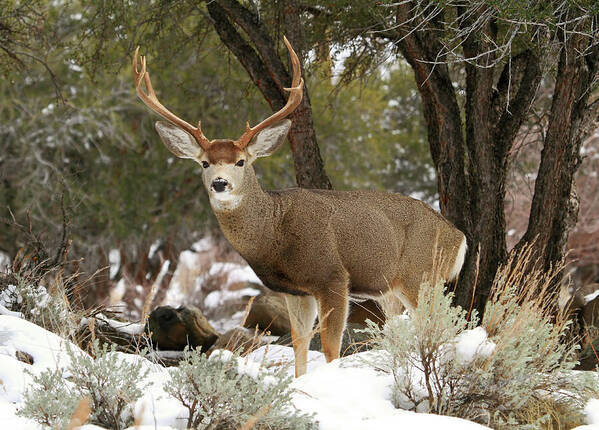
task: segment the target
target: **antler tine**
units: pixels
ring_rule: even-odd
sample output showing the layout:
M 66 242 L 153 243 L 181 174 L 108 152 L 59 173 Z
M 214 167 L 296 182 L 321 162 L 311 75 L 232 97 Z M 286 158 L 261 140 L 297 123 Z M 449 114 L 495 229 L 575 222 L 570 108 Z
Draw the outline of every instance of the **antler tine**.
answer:
M 266 128 L 270 125 L 283 119 L 293 112 L 300 103 L 303 96 L 303 79 L 301 75 L 299 59 L 286 37 L 284 36 L 284 42 L 289 52 L 291 60 L 293 72 L 292 85 L 290 88 L 284 88 L 284 90 L 290 92 L 286 105 L 280 110 L 269 117 L 254 127 L 250 127 L 249 122 L 247 123 L 245 132 L 234 144 L 242 149 L 246 147 L 254 136 L 260 131 Z
M 194 127 L 168 110 L 165 106 L 160 103 L 156 95 L 151 82 L 149 73 L 146 68 L 146 56 L 140 56 L 141 67 L 141 71 L 138 70 L 138 55 L 139 47 L 137 47 L 133 58 L 132 63 L 134 82 L 137 94 L 142 101 L 152 110 L 167 120 L 183 129 L 193 136 L 201 147 L 206 151 L 210 145 L 210 141 L 204 135 L 201 130 L 200 122 L 198 120 L 198 127 Z M 142 79 L 146 87 L 146 93 L 142 87 Z

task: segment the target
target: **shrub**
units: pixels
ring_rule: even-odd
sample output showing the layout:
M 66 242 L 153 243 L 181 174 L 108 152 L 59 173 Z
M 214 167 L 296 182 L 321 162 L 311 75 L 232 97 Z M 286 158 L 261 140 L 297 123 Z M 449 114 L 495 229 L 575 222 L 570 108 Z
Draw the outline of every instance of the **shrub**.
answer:
M 378 346 L 388 353 L 379 355 L 377 364 L 394 375 L 393 399 L 395 406 L 411 410 L 457 416 L 497 428 L 536 428 L 582 422 L 582 409 L 590 394 L 597 392 L 597 384 L 592 374 L 571 372 L 576 363 L 576 342 L 565 338 L 569 322 L 552 314 L 554 308 L 548 286 L 554 281 L 555 273 L 526 272 L 516 260 L 512 260 L 499 271 L 482 319 L 482 327 L 474 328 L 478 322 L 476 314 L 467 322 L 465 310 L 451 307 L 452 295 L 445 292 L 442 284 L 423 284 L 419 293 L 418 306 L 409 317 L 391 317 L 382 329 L 373 324 L 368 328 Z
M 216 351 L 209 358 L 200 351 L 185 351 L 186 360 L 171 372 L 172 380 L 165 385 L 165 390 L 183 404 L 189 412 L 187 427 L 195 429 L 237 429 L 251 422 L 254 429 L 310 429 L 315 427 L 311 417 L 296 410 L 291 403 L 292 389 L 290 385 L 292 378 L 288 376 L 285 369 L 270 371 L 261 368 L 255 363 L 247 364 L 245 360 L 226 351 Z
M 449 413 L 453 397 L 452 393 L 464 377 L 459 370 L 460 365 L 452 352 L 452 345 L 459 334 L 475 327 L 477 321 L 476 314 L 468 323 L 464 310 L 451 306 L 452 294 L 445 294 L 443 283 L 438 283 L 434 286 L 424 282 L 420 289 L 417 308 L 408 317 L 405 315 L 389 318 L 382 329 L 370 322 L 367 330 L 373 337 L 377 346 L 389 353 L 381 355 L 384 368 L 393 374 L 395 382 L 392 391 L 392 401 L 396 407 L 420 412 Z
M 19 410 L 18 414 L 53 428 L 63 428 L 70 418 L 81 398 L 89 397 L 91 410 L 90 421 L 104 427 L 118 430 L 130 426 L 133 422 L 132 406 L 142 396 L 144 389 L 151 384 L 142 382 L 150 370 L 143 370 L 143 360 L 139 359 L 132 363 L 123 360 L 113 349 L 106 346 L 100 347 L 94 341 L 93 348 L 95 359 L 86 354 L 74 351 L 68 346 L 67 350 L 71 361 L 70 365 L 63 369 L 48 369 L 33 378 L 33 383 L 24 395 L 24 407 Z
M 0 293 L 0 303 L 11 311 L 20 313 L 23 318 L 61 336 L 70 337 L 75 333 L 76 327 L 74 320 L 75 316 L 72 312 L 65 294 L 63 285 L 60 278 L 53 278 L 51 294 L 46 287 L 32 283 L 27 277 L 14 274 L 14 283 L 8 284 Z
M 64 371 L 60 370 L 56 371 L 46 370 L 34 379 L 35 386 L 27 390 L 24 395 L 24 406 L 18 410 L 17 415 L 33 419 L 42 425 L 54 429 L 61 429 L 66 428 L 75 409 L 79 400 L 74 393 L 70 384 L 66 383 L 65 379 Z

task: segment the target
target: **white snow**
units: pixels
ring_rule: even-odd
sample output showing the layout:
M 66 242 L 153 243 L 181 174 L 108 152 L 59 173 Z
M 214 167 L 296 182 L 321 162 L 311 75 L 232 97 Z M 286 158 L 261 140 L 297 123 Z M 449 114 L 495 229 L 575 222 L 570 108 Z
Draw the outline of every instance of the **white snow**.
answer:
M 585 305 L 592 301 L 593 300 L 598 296 L 599 296 L 599 289 L 598 289 L 592 293 L 589 294 L 584 296 L 584 303 Z
M 373 352 L 364 352 L 340 359 L 319 367 L 294 381 L 292 386 L 298 390 L 294 397 L 294 403 L 299 409 L 315 413 L 320 425 L 320 430 L 336 430 L 341 428 L 345 430 L 376 430 L 400 428 L 437 429 L 452 430 L 485 429 L 486 427 L 461 419 L 436 415 L 415 413 L 395 408 L 390 400 L 393 376 L 379 371 L 365 363 L 374 359 Z
M 20 312 L 12 311 L 11 309 L 15 304 L 19 304 L 23 299 L 21 295 L 17 294 L 17 289 L 15 285 L 9 284 L 4 290 L 0 292 L 0 315 L 7 315 L 22 318 L 22 314 Z
M 194 251 L 185 250 L 180 253 L 179 258 L 179 264 L 189 269 L 194 269 L 197 265 L 199 260 L 197 255 Z
M 12 284 L 8 284 L 4 290 L 0 292 L 0 305 L 5 306 L 8 308 L 11 308 L 13 304 L 17 304 L 21 303 L 23 299 L 20 294 L 18 294 L 16 286 Z
M 20 400 L 20 396 L 25 390 L 26 385 L 31 382 L 31 376 L 25 373 L 25 369 L 31 366 L 17 360 L 15 356 L 6 355 L 0 352 L 0 367 L 1 371 L 0 380 L 0 405 L 2 401 L 7 402 L 14 403 Z
M 240 299 L 245 296 L 256 296 L 260 294 L 260 291 L 254 288 L 247 287 L 249 288 L 245 288 L 237 290 L 217 290 L 213 291 L 206 296 L 204 302 L 204 306 L 207 308 L 215 308 L 230 300 Z
M 0 396 L 0 421 L 3 429 L 33 430 L 39 430 L 43 428 L 34 421 L 16 416 L 17 406 L 11 402 L 5 402 Z M 0 391 L 2 391 L 2 385 L 0 385 Z M 93 430 L 91 429 L 86 429 L 87 430 Z
M 22 313 L 18 312 L 10 311 L 12 310 L 7 309 L 4 305 L 0 304 L 0 315 L 4 315 L 13 316 L 18 318 L 22 318 L 23 317 Z
M 590 399 L 587 404 L 584 410 L 587 419 L 587 423 L 599 426 L 599 399 Z
M 191 249 L 196 252 L 205 252 L 211 250 L 215 245 L 215 241 L 213 237 L 211 236 L 206 236 L 201 239 L 193 244 L 192 243 Z
M 162 241 L 158 240 L 151 244 L 148 254 L 148 259 L 152 259 L 156 251 L 157 251 L 161 244 L 161 242 Z
M 249 282 L 262 285 L 262 283 L 258 277 L 249 266 L 230 262 L 214 262 L 208 271 L 200 276 L 197 281 L 197 285 L 201 286 L 206 280 L 219 276 L 224 276 L 225 280 L 222 285 L 223 289 L 227 288 L 233 284 Z
M 263 346 L 248 354 L 247 358 L 268 367 L 271 366 L 288 366 L 289 374 L 294 375 L 294 370 L 293 366 L 294 362 L 294 356 L 293 349 L 290 347 L 279 345 L 271 345 Z M 308 353 L 307 372 L 310 373 L 314 370 L 326 364 L 325 356 L 320 352 L 310 350 Z
M 16 357 L 16 352 L 21 351 L 31 355 L 34 363 L 33 367 L 40 370 L 44 370 L 47 368 L 60 368 L 70 364 L 70 359 L 66 351 L 67 344 L 75 353 L 83 353 L 76 345 L 38 326 L 23 319 L 4 315 L 0 317 L 0 355 L 12 357 Z M 0 367 L 2 371 L 0 379 L 5 380 L 4 367 Z
M 164 276 L 166 275 L 170 266 L 170 260 L 165 260 L 162 264 L 159 272 L 154 283 L 159 286 Z
M 138 335 L 143 332 L 144 326 L 140 323 L 124 322 L 112 319 L 107 317 L 102 313 L 98 313 L 95 317 L 95 324 L 105 324 L 117 330 L 128 334 L 133 336 Z M 91 321 L 87 318 L 82 318 L 79 326 L 88 326 Z
M 327 364 L 322 353 L 311 351 L 309 355 L 308 373 L 292 382 L 294 406 L 302 411 L 315 414 L 320 430 L 360 430 L 423 429 L 466 430 L 487 429 L 487 427 L 461 419 L 430 414 L 411 412 L 395 408 L 391 401 L 391 392 L 394 381 L 393 376 L 374 365 L 386 353 L 378 351 L 370 351 L 339 359 Z M 22 404 L 22 395 L 33 378 L 26 370 L 35 374 L 47 368 L 61 368 L 68 364 L 69 360 L 66 350 L 67 341 L 25 320 L 10 316 L 0 316 L 0 421 L 2 428 L 37 429 L 42 428 L 29 419 L 17 417 L 16 412 Z M 152 363 L 141 356 L 115 352 L 119 359 L 131 362 L 140 362 L 149 373 L 145 380 L 140 382 L 140 386 L 151 382 L 134 406 L 135 415 L 140 425 L 137 429 L 182 429 L 185 425 L 187 411 L 181 404 L 164 391 L 164 384 L 171 380 L 171 370 Z M 293 348 L 276 345 L 269 345 L 260 348 L 243 358 L 236 358 L 238 370 L 253 377 L 266 372 L 266 384 L 272 370 L 285 365 L 288 372 L 293 372 Z M 454 341 L 456 357 L 467 362 L 476 356 L 491 353 L 494 346 L 488 340 L 485 330 L 474 329 L 465 332 Z M 585 409 L 588 426 L 582 426 L 577 429 L 599 429 L 599 399 L 590 400 Z M 34 361 L 33 366 L 17 360 L 15 351 L 22 351 L 31 355 Z M 226 360 L 232 358 L 229 351 L 219 351 L 212 354 L 211 360 Z M 97 430 L 101 428 L 87 424 L 79 429 Z M 69 344 L 76 354 L 86 354 L 76 346 Z
M 201 259 L 198 253 L 188 250 L 180 252 L 177 266 L 172 278 L 163 303 L 174 306 L 178 306 L 185 303 L 188 298 L 192 295 L 193 291 L 189 291 L 192 289 L 193 281 L 197 275 L 197 271 L 201 268 Z
M 599 430 L 599 399 L 590 399 L 585 407 L 584 411 L 586 418 L 587 425 L 578 426 L 571 430 Z
M 227 290 L 234 285 L 248 283 L 263 284 L 258 277 L 248 265 L 230 262 L 210 262 L 210 255 L 206 254 L 216 246 L 215 239 L 211 236 L 206 236 L 192 245 L 190 250 L 184 250 L 179 255 L 177 266 L 162 304 L 176 306 L 188 303 L 190 297 L 197 297 L 196 293 L 201 292 L 207 283 L 213 286 L 216 281 L 220 290 Z M 222 300 L 234 299 L 235 297 L 229 295 L 218 300 L 214 298 L 208 300 L 214 300 L 218 303 L 222 303 Z
M 245 265 L 234 268 L 230 271 L 229 270 L 227 281 L 229 285 L 236 283 L 249 282 L 261 285 L 263 285 L 261 281 L 255 273 L 250 266 Z
M 109 277 L 110 279 L 114 279 L 118 272 L 120 267 L 121 259 L 121 254 L 119 250 L 117 249 L 110 249 L 108 257 L 110 270 L 109 271 Z
M 110 291 L 109 296 L 109 302 L 111 306 L 115 306 L 121 304 L 127 289 L 127 284 L 125 279 L 122 277 Z
M 458 335 L 455 340 L 455 346 L 456 360 L 463 365 L 471 363 L 477 356 L 484 357 L 489 357 L 495 349 L 495 344 L 487 339 L 487 333 L 485 329 L 479 326 L 471 330 L 466 330 Z

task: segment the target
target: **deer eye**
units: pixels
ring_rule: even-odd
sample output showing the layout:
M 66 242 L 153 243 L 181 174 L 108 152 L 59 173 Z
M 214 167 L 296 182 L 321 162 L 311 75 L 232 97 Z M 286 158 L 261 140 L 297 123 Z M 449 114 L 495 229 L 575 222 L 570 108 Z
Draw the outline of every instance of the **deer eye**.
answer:
M 242 167 L 244 164 L 244 160 L 242 159 L 238 161 L 238 163 L 237 161 L 235 165 L 239 167 Z
M 209 163 L 206 161 L 202 161 L 202 166 L 203 168 L 207 168 L 209 167 Z

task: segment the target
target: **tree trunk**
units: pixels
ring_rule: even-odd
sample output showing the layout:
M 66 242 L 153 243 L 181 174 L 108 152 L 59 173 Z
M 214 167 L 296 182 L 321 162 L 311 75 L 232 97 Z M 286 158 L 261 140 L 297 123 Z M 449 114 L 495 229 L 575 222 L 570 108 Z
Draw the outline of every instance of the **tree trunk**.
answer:
M 505 65 L 496 88 L 494 90 L 494 67 L 488 67 L 494 60 L 490 46 L 496 37 L 496 29 L 493 22 L 488 22 L 483 35 L 469 34 L 462 43 L 465 58 L 477 58 L 475 63 L 465 63 L 466 81 L 466 100 L 463 115 L 460 110 L 448 67 L 436 61 L 443 47 L 436 35 L 442 36 L 442 25 L 430 20 L 426 33 L 413 30 L 421 24 L 413 15 L 414 5 L 405 3 L 397 7 L 398 26 L 395 42 L 403 55 L 412 67 L 423 102 L 423 113 L 427 123 L 428 139 L 432 157 L 437 170 L 441 212 L 467 236 L 469 247 L 456 291 L 455 302 L 466 309 L 476 309 L 479 314 L 483 312 L 497 268 L 506 258 L 504 203 L 509 151 L 528 110 L 541 76 L 536 57 L 531 52 L 515 57 L 510 65 Z M 478 18 L 473 16 L 461 22 L 468 26 L 468 20 Z
M 257 15 L 244 7 L 235 0 L 207 1 L 207 8 L 220 39 L 239 60 L 274 111 L 278 110 L 286 104 L 287 92 L 283 89 L 291 83 L 291 77 L 278 54 L 275 44 Z M 289 117 L 292 121 L 292 126 L 288 135 L 293 156 L 298 187 L 332 189 L 331 182 L 326 174 L 318 146 L 313 124 L 311 106 L 307 86 L 304 84 L 304 95 L 301 103 Z M 301 59 L 303 39 L 298 15 L 292 16 L 296 5 L 290 1 L 288 5 L 286 17 L 289 24 L 289 39 Z M 254 48 L 247 43 L 238 32 L 234 25 L 239 26 L 246 34 L 253 44 Z
M 541 161 L 535 184 L 535 190 L 527 229 L 517 248 L 534 241 L 534 262 L 539 268 L 547 270 L 565 257 L 569 231 L 576 224 L 578 215 L 578 202 L 574 187 L 574 176 L 581 162 L 580 149 L 584 134 L 583 126 L 588 112 L 587 102 L 591 93 L 590 89 L 598 75 L 599 61 L 599 50 L 596 45 L 587 55 L 580 54 L 589 49 L 587 38 L 573 34 L 561 49 L 548 127 L 541 156 Z

